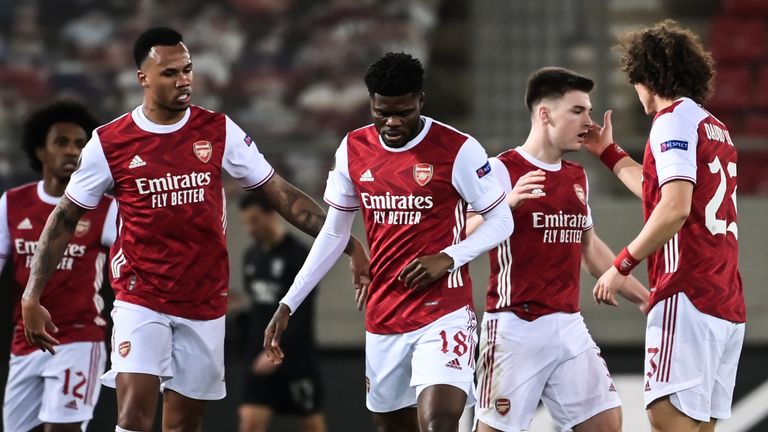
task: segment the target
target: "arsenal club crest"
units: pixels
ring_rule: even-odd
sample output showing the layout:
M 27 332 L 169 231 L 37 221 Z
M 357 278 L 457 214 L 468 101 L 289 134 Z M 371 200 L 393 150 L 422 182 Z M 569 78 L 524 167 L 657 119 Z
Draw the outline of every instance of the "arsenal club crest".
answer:
M 413 166 L 413 175 L 416 182 L 418 184 L 421 186 L 425 186 L 432 179 L 433 173 L 433 165 L 426 163 L 419 163 Z
M 198 159 L 204 163 L 207 163 L 210 159 L 212 155 L 212 144 L 208 141 L 198 141 L 193 144 L 193 150 L 195 155 Z
M 75 234 L 76 237 L 81 237 L 85 235 L 86 235 L 89 230 L 91 225 L 90 220 L 86 219 L 80 219 L 76 225 Z
M 128 355 L 131 349 L 131 345 L 130 341 L 124 341 L 119 344 L 118 349 L 119 355 L 124 358 Z
M 585 193 L 583 189 L 580 185 L 576 184 L 574 184 L 574 190 L 576 195 L 581 202 L 586 205 L 586 197 Z
M 510 409 L 510 400 L 506 398 L 499 398 L 501 399 L 496 399 L 495 404 L 495 408 L 498 414 L 502 415 L 503 416 L 507 415 Z

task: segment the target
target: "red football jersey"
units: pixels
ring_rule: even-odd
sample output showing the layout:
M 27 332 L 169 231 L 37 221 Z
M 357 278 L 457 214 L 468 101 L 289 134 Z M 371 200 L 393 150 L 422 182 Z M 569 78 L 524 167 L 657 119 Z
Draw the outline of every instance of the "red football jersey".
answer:
M 656 114 L 646 147 L 643 162 L 643 202 L 645 218 L 649 217 L 661 198 L 661 187 L 668 181 L 683 180 L 695 183 L 690 214 L 680 231 L 666 244 L 648 257 L 648 269 L 651 291 L 650 306 L 679 292 L 684 292 L 700 312 L 734 322 L 745 322 L 746 316 L 741 277 L 738 268 L 737 218 L 736 195 L 737 153 L 726 126 L 690 99 L 683 98 Z
M 246 189 L 258 187 L 269 179 L 274 172 L 251 140 L 237 125 L 224 115 L 193 106 L 187 110 L 183 118 L 174 125 L 157 125 L 145 118 L 141 107 L 97 129 L 83 151 L 80 169 L 74 173 L 66 191 L 67 197 L 85 208 L 91 208 L 95 199 L 112 185 L 119 208 L 118 238 L 111 251 L 110 270 L 117 299 L 180 317 L 203 320 L 218 318 L 225 313 L 228 287 L 228 258 L 225 239 L 226 209 L 222 181 L 222 169 L 226 170 Z
M 464 239 L 467 203 L 485 213 L 503 200 L 504 195 L 497 183 L 487 176 L 487 155 L 476 139 L 424 116 L 424 127 L 418 136 L 401 148 L 389 148 L 384 145 L 373 124 L 349 133 L 336 153 L 336 168 L 330 173 L 324 200 L 340 210 L 362 210 L 371 257 L 371 278 L 366 313 L 366 330 L 372 333 L 381 334 L 405 333 L 420 328 L 442 316 L 467 305 L 472 306 L 471 279 L 466 265 L 454 270 L 420 291 L 408 288 L 396 279 L 404 267 L 418 257 L 438 253 L 443 249 Z
M 47 308 L 59 330 L 54 336 L 63 344 L 72 342 L 103 341 L 106 322 L 100 314 L 104 305 L 99 293 L 102 283 L 108 248 L 114 239 L 116 210 L 111 197 L 103 197 L 94 210 L 81 217 L 59 264 L 42 293 L 41 304 Z M 40 236 L 50 214 L 60 199 L 46 195 L 40 181 L 9 190 L 0 199 L 0 258 L 12 258 L 15 280 L 22 291 L 29 278 L 31 262 Z M 14 308 L 14 329 L 11 351 L 14 355 L 26 355 L 39 349 L 26 341 L 21 313 L 20 292 Z
M 509 238 L 489 252 L 491 270 L 485 308 L 490 312 L 511 311 L 521 318 L 531 321 L 544 315 L 556 312 L 572 313 L 579 311 L 580 266 L 582 254 L 582 234 L 593 227 L 588 201 L 588 182 L 583 168 L 578 164 L 564 160 L 557 164 L 546 164 L 532 157 L 520 147 L 503 153 L 491 159 L 494 175 L 508 193 L 520 177 L 531 171 L 542 169 L 546 174 L 543 191 L 546 195 L 536 199 L 524 201 L 512 211 L 516 229 Z

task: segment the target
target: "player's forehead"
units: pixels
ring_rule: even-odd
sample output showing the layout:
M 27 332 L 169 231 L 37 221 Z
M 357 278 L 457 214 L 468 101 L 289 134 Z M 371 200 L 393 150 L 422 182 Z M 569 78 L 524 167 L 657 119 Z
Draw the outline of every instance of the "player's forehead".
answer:
M 572 90 L 565 93 L 557 102 L 567 108 L 573 108 L 577 107 L 589 110 L 592 108 L 591 100 L 588 92 L 577 90 Z
M 389 112 L 399 112 L 417 108 L 420 95 L 417 93 L 411 93 L 395 96 L 384 96 L 377 93 L 372 96 L 372 106 L 374 110 Z
M 145 66 L 162 70 L 165 69 L 182 69 L 191 63 L 191 56 L 186 46 L 181 42 L 175 45 L 156 45 L 151 48 L 145 61 Z
M 71 122 L 55 122 L 50 127 L 47 134 L 47 139 L 55 139 L 59 137 L 65 137 L 73 139 L 82 139 L 86 138 L 86 131 L 78 124 Z

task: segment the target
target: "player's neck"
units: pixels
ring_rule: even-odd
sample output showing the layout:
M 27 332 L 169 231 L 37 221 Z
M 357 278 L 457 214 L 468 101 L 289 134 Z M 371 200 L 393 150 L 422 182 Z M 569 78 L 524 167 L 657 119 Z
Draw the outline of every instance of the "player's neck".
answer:
M 556 164 L 561 163 L 563 152 L 544 136 L 531 131 L 525 143 L 521 146 L 523 151 L 524 151 L 534 158 L 542 162 L 549 164 Z
M 153 123 L 160 125 L 169 125 L 177 123 L 183 118 L 186 111 L 173 111 L 165 109 L 151 103 L 150 104 L 146 100 L 142 106 L 142 112 L 147 119 Z
M 43 183 L 43 188 L 44 192 L 50 196 L 57 197 L 63 196 L 65 190 L 68 182 L 68 180 L 64 180 L 48 174 L 44 174 Z
M 677 99 L 669 99 L 660 97 L 655 95 L 653 99 L 654 108 L 653 115 L 665 109 L 674 104 Z

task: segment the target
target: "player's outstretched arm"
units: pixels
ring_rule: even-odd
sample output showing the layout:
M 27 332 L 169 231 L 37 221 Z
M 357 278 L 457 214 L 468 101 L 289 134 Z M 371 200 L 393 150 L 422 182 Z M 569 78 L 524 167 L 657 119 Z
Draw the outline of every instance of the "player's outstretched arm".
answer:
M 613 264 L 615 256 L 610 249 L 596 233 L 593 228 L 584 232 L 582 239 L 582 263 L 584 268 L 592 275 L 597 278 L 604 274 Z M 648 307 L 649 295 L 648 290 L 635 278 L 630 275 L 618 289 L 618 294 L 634 304 L 644 313 L 646 312 Z M 604 301 L 596 299 L 597 303 L 603 303 L 618 306 L 614 296 Z
M 317 237 L 326 219 L 326 213 L 313 199 L 277 174 L 256 190 L 256 192 L 262 194 L 282 216 L 290 223 L 312 237 Z M 350 256 L 350 265 L 353 275 L 353 282 L 359 294 L 362 285 L 367 284 L 370 279 L 369 270 L 369 260 L 365 249 L 357 238 L 351 235 L 343 251 Z
M 612 123 L 611 121 L 612 111 L 608 110 L 604 115 L 604 122 L 603 126 L 594 123 L 585 137 L 584 143 L 587 150 L 601 160 L 625 185 L 632 193 L 641 198 L 642 196 L 642 166 L 636 162 L 622 149 L 614 141 L 612 131 Z
M 53 346 L 60 343 L 47 332 L 49 331 L 58 332 L 52 321 L 49 313 L 40 303 L 40 298 L 47 282 L 57 267 L 63 255 L 80 218 L 87 210 L 75 204 L 64 195 L 49 217 L 38 242 L 37 248 L 32 260 L 30 276 L 21 300 L 22 312 L 26 338 L 29 342 L 38 346 L 44 351 L 55 353 Z
M 282 362 L 283 355 L 280 345 L 280 340 L 287 326 L 291 313 L 296 310 L 332 267 L 341 255 L 343 250 L 349 239 L 354 219 L 354 213 L 340 210 L 331 207 L 328 216 L 311 248 L 303 265 L 297 274 L 293 283 L 281 301 L 276 312 L 265 330 L 264 349 L 271 360 L 275 362 Z
M 633 268 L 650 254 L 660 248 L 666 243 L 682 228 L 690 213 L 693 191 L 693 184 L 684 180 L 675 180 L 666 183 L 661 187 L 662 195 L 659 202 L 652 212 L 638 236 L 619 254 L 614 263 L 599 279 L 593 291 L 594 296 L 597 301 L 606 301 L 619 289 Z

